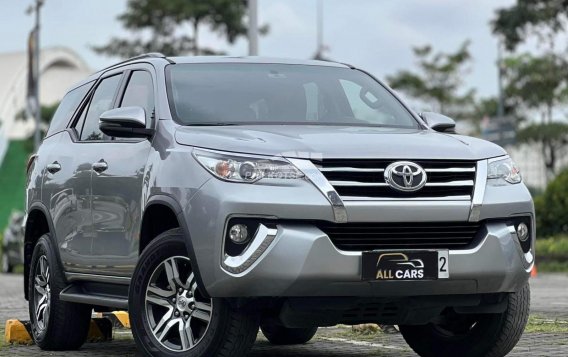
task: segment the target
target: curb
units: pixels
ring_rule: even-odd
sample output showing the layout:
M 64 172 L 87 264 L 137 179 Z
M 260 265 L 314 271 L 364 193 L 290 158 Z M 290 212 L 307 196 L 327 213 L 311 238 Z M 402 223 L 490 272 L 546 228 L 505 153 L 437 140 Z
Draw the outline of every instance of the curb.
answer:
M 96 313 L 93 315 L 97 318 L 105 318 L 111 321 L 113 327 L 119 329 L 130 329 L 129 314 L 125 311 L 114 311 L 112 312 Z
M 4 342 L 7 344 L 23 344 L 30 345 L 34 343 L 31 333 L 31 325 L 29 321 L 11 319 L 13 320 L 6 320 Z M 91 319 L 90 328 L 88 333 L 87 342 L 104 342 L 112 340 L 113 324 L 107 317 L 103 318 L 95 318 Z

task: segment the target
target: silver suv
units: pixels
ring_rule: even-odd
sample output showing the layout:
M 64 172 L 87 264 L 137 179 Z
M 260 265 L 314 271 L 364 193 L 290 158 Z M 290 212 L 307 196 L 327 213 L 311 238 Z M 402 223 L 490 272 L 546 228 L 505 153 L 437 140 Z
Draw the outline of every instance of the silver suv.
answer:
M 503 149 L 491 143 L 455 134 L 453 120 L 435 113 L 414 114 L 387 86 L 354 66 L 327 62 L 238 57 L 168 57 L 150 53 L 106 68 L 74 86 L 62 101 L 41 147 L 29 162 L 25 230 L 25 288 L 35 342 L 44 350 L 78 349 L 85 340 L 92 310 L 128 309 L 136 343 L 143 353 L 154 356 L 243 356 L 253 346 L 259 328 L 272 344 L 300 344 L 311 340 L 319 326 L 368 323 L 396 324 L 409 345 L 421 356 L 504 356 L 514 347 L 523 332 L 529 313 L 529 273 L 534 263 L 534 210 L 530 194 L 522 182 L 519 170 Z

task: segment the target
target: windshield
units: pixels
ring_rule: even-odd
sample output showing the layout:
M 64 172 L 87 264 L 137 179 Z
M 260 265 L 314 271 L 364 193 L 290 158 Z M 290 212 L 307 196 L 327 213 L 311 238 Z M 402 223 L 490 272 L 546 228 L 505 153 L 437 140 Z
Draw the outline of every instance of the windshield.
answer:
M 360 71 L 347 68 L 308 65 L 221 63 L 212 64 L 175 64 L 167 67 L 168 94 L 173 116 L 176 121 L 184 125 L 292 124 L 321 125 L 378 126 L 409 128 L 419 128 L 418 123 L 399 101 L 380 84 L 368 75 Z

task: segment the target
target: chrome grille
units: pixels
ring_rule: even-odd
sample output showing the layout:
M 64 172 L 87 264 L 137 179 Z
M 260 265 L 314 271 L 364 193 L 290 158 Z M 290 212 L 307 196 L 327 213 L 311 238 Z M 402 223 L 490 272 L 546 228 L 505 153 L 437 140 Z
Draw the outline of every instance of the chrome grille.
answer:
M 374 199 L 435 199 L 472 200 L 476 173 L 476 162 L 460 160 L 409 160 L 423 167 L 427 174 L 427 181 L 425 186 L 417 192 L 402 192 L 394 189 L 385 182 L 384 173 L 386 167 L 392 163 L 401 160 L 360 160 L 338 159 L 327 159 L 313 162 L 336 190 L 343 200 Z

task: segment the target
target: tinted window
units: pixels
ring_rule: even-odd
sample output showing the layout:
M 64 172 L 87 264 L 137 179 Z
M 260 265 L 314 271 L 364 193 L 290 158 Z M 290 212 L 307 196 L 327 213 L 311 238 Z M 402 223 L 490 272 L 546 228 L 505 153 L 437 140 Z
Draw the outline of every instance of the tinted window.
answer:
M 121 107 L 138 106 L 145 109 L 147 122 L 149 121 L 154 110 L 154 99 L 153 84 L 151 74 L 145 71 L 134 71 L 130 78 L 122 100 Z
M 289 124 L 407 127 L 418 128 L 418 123 L 394 96 L 370 76 L 360 71 L 348 68 L 325 66 L 273 64 L 238 64 L 217 63 L 213 64 L 178 64 L 167 67 L 168 89 L 172 110 L 177 121 L 186 125 L 282 123 Z
M 84 124 L 86 114 L 87 110 L 88 107 L 84 107 L 81 112 L 79 118 L 76 123 L 74 127 L 75 131 L 76 131 L 78 136 L 80 136 L 81 131 Z
M 80 139 L 89 141 L 92 140 L 103 140 L 103 134 L 99 128 L 99 118 L 102 113 L 112 108 L 114 98 L 121 76 L 116 74 L 115 76 L 109 77 L 103 80 L 98 86 L 93 95 L 86 114 L 85 120 L 81 134 Z
M 52 135 L 66 128 L 66 127 L 77 108 L 88 91 L 92 86 L 94 82 L 90 82 L 74 89 L 66 94 L 60 103 L 51 121 L 47 135 L 48 136 Z

